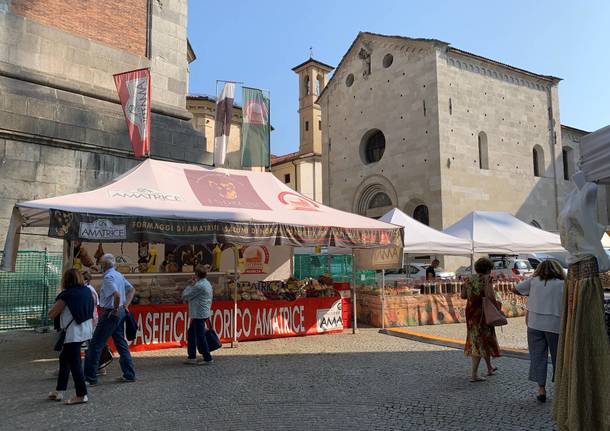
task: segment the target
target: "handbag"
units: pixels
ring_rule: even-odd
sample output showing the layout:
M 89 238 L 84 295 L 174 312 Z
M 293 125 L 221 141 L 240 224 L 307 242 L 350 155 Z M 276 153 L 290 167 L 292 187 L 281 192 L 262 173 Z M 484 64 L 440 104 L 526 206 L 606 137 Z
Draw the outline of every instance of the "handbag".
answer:
M 125 319 L 125 334 L 127 341 L 131 341 L 135 340 L 137 334 L 138 328 L 138 324 L 131 312 L 127 312 Z
M 222 344 L 217 334 L 213 328 L 212 327 L 209 319 L 207 319 L 208 326 L 208 330 L 205 332 L 205 336 L 208 347 L 210 352 L 217 350 L 222 347 Z
M 66 332 L 68 328 L 74 320 L 73 318 L 66 327 L 66 328 L 61 330 L 58 335 L 55 342 L 54 347 L 54 351 L 61 352 L 63 348 L 63 346 L 65 342 Z
M 485 322 L 488 326 L 503 326 L 508 324 L 507 320 L 503 313 L 498 309 L 492 300 L 489 297 L 485 296 L 482 299 L 482 304 L 483 314 Z M 489 283 L 486 287 L 486 294 L 488 288 L 491 288 Z
M 105 345 L 101 352 L 98 368 L 98 370 L 100 370 L 108 366 L 114 360 L 112 352 L 109 347 Z

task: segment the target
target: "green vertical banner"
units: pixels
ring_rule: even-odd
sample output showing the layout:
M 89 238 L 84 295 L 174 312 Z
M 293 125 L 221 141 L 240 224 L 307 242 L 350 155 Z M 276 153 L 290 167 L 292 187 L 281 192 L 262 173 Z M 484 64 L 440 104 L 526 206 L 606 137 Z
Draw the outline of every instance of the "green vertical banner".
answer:
M 241 160 L 242 167 L 270 167 L 270 131 L 269 114 L 270 103 L 269 98 L 264 95 L 262 90 L 246 87 L 242 87 L 243 118 L 242 129 Z

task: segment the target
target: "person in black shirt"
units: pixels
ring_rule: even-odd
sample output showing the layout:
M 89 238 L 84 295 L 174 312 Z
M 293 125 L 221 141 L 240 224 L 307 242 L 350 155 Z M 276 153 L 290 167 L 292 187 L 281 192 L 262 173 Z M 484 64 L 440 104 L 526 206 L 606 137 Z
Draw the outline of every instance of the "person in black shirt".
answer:
M 439 264 L 440 263 L 438 259 L 434 259 L 431 264 L 426 270 L 426 280 L 432 280 L 436 278 L 436 275 L 435 268 L 437 268 Z

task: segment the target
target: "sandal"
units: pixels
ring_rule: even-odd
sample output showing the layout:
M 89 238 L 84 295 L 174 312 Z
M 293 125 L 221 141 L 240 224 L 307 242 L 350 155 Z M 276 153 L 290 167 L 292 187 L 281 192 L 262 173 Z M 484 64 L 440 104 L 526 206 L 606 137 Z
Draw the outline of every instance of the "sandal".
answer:
M 470 381 L 471 383 L 484 382 L 486 381 L 486 379 L 481 377 L 478 377 L 474 379 L 470 379 Z
M 490 370 L 491 369 L 488 369 L 487 376 L 491 376 L 496 374 L 495 373 L 498 371 L 498 367 L 494 367 Z
M 64 394 L 64 392 L 62 391 L 53 391 L 48 394 L 47 399 L 50 400 L 55 401 L 59 401 L 63 400 Z
M 66 405 L 70 405 L 83 404 L 88 402 L 88 398 L 86 394 L 85 396 L 81 397 L 74 397 L 67 400 L 65 402 Z

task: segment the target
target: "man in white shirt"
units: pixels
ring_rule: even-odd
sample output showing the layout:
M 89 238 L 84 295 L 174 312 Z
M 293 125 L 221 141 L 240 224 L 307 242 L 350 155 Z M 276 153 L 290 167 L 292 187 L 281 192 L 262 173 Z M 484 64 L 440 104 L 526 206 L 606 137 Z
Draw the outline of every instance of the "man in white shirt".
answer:
M 100 305 L 103 310 L 96 327 L 85 358 L 85 379 L 91 385 L 97 384 L 97 371 L 101 352 L 109 337 L 112 337 L 120 357 L 119 362 L 123 375 L 116 380 L 123 382 L 135 382 L 135 370 L 133 362 L 124 333 L 124 321 L 135 292 L 134 288 L 125 278 L 122 274 L 115 269 L 115 257 L 111 254 L 105 254 L 101 259 L 104 272 L 103 283 L 100 293 Z

